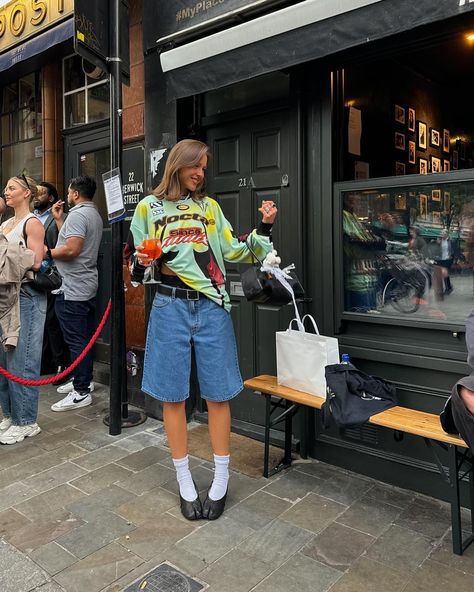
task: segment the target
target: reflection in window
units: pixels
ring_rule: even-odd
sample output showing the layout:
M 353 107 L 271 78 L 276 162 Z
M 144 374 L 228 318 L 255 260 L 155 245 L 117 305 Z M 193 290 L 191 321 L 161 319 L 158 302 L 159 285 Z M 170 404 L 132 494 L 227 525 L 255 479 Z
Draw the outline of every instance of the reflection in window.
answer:
M 348 191 L 343 194 L 344 265 L 345 310 L 349 312 L 361 312 L 374 315 L 402 316 L 414 319 L 432 319 L 463 324 L 473 305 L 474 290 L 473 275 L 474 249 L 474 182 L 453 182 L 436 185 L 409 186 L 376 190 Z
M 110 95 L 108 81 L 106 84 L 96 85 L 88 89 L 88 121 L 91 122 L 107 118 L 109 118 Z
M 63 60 L 64 88 L 64 127 L 67 128 L 109 118 L 109 110 L 110 92 L 107 74 L 99 69 L 89 64 L 87 70 L 87 77 L 82 66 L 82 59 L 77 56 L 69 56 Z
M 68 95 L 64 97 L 65 125 L 67 128 L 86 123 L 85 106 L 85 94 L 84 91 Z

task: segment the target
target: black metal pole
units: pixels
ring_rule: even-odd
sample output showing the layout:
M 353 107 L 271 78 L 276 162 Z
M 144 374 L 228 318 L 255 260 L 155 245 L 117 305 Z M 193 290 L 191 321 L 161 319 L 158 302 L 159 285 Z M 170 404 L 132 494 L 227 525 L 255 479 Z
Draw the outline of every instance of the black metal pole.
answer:
M 111 287 L 112 296 L 111 325 L 111 355 L 109 435 L 120 435 L 122 426 L 122 402 L 126 400 L 125 349 L 125 313 L 122 264 L 123 228 L 123 220 L 111 224 L 111 266 L 112 270 Z M 120 0 L 110 0 L 110 92 L 111 153 L 111 168 L 121 168 L 122 124 L 122 90 L 120 54 Z

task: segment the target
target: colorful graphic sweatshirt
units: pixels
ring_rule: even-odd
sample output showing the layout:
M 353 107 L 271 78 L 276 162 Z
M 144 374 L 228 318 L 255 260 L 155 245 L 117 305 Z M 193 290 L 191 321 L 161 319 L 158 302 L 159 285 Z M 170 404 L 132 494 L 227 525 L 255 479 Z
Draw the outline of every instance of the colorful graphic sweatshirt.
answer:
M 190 288 L 198 291 L 230 311 L 230 299 L 225 289 L 225 261 L 237 263 L 252 263 L 252 256 L 245 241 L 234 236 L 232 227 L 225 217 L 218 203 L 208 196 L 196 202 L 190 197 L 184 197 L 177 201 L 164 200 L 150 195 L 139 202 L 134 213 L 130 229 L 132 233 L 135 245 L 140 245 L 146 236 L 159 238 L 162 242 L 163 260 L 170 269 Z M 251 247 L 259 258 L 263 259 L 271 249 L 270 237 L 259 234 L 254 229 L 248 237 Z

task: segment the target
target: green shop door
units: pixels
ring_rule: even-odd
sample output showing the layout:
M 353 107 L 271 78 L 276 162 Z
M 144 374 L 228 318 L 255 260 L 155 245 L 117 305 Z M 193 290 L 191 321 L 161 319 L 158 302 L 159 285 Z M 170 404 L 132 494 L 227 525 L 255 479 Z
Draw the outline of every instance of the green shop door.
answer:
M 97 190 L 94 200 L 103 221 L 104 227 L 98 258 L 99 287 L 97 295 L 96 322 L 99 323 L 111 294 L 110 267 L 111 231 L 108 221 L 104 189 L 102 179 L 102 174 L 110 169 L 110 134 L 108 126 L 79 132 L 65 136 L 65 187 L 67 188 L 69 180 L 79 175 L 88 175 L 94 177 L 97 183 Z M 96 361 L 109 364 L 110 335 L 109 324 L 107 324 L 96 342 L 95 353 Z
M 279 212 L 273 231 L 274 246 L 282 257 L 282 264 L 296 263 L 300 279 L 302 273 L 301 260 L 301 233 L 299 229 L 300 206 L 296 188 L 296 168 L 293 156 L 296 152 L 290 144 L 289 112 L 282 110 L 207 128 L 207 140 L 212 153 L 207 175 L 207 189 L 209 194 L 217 199 L 226 217 L 231 223 L 236 235 L 244 234 L 255 228 L 262 215 L 257 211 L 262 200 L 273 200 L 277 205 Z M 232 315 L 238 346 L 241 373 L 244 379 L 263 373 L 276 373 L 275 343 L 275 332 L 287 326 L 294 314 L 293 307 L 278 308 L 266 305 L 257 305 L 247 302 L 241 290 L 240 273 L 247 267 L 242 264 L 227 263 L 227 289 L 233 306 Z M 261 425 L 263 421 L 263 401 L 248 392 L 244 392 L 232 402 L 233 421 Z

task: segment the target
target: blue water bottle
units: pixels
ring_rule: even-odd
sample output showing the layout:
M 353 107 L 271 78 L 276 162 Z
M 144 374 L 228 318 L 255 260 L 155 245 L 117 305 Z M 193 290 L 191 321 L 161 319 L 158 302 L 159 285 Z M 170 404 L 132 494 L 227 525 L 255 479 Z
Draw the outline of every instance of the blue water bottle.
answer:
M 41 264 L 39 271 L 40 272 L 44 272 L 47 270 L 51 263 L 51 261 L 47 259 L 44 259 Z
M 350 363 L 349 354 L 345 353 L 343 353 L 341 357 L 341 364 L 348 364 Z

